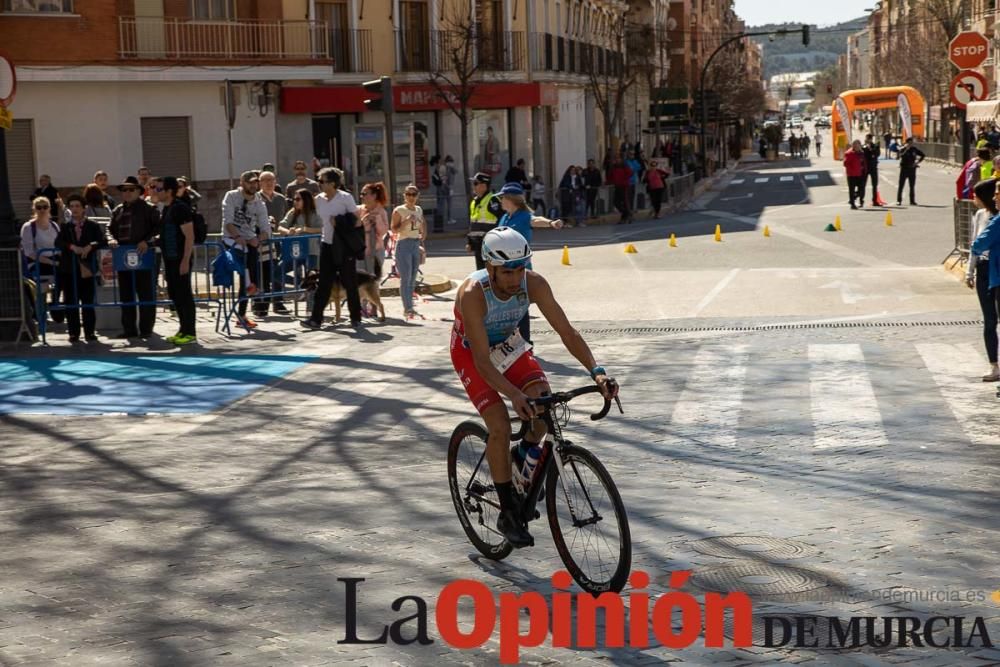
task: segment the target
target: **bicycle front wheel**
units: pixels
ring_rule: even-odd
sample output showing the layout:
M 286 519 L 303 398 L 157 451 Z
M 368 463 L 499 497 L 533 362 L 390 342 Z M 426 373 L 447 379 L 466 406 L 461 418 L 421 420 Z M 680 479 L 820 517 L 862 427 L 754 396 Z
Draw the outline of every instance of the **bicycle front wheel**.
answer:
M 594 595 L 607 591 L 618 592 L 624 587 L 631 567 L 631 541 L 628 520 L 620 495 L 610 475 L 598 459 L 588 450 L 573 446 L 566 446 L 561 450 L 562 468 L 557 470 L 558 460 L 552 462 L 546 484 L 546 506 L 551 532 L 559 554 L 569 573 L 584 590 Z
M 512 547 L 497 529 L 496 525 L 500 510 L 499 500 L 485 454 L 487 445 L 488 431 L 477 422 L 465 421 L 456 427 L 450 439 L 447 463 L 450 492 L 456 511 L 469 540 L 486 557 L 500 561 L 511 553 Z

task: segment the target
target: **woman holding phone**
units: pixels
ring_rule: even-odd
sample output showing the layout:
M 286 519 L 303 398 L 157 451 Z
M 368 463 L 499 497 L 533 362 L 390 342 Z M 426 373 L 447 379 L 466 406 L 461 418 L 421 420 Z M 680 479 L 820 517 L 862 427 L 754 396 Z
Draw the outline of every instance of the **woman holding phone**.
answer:
M 393 210 L 390 228 L 398 236 L 395 251 L 396 267 L 400 277 L 400 293 L 403 304 L 405 319 L 410 320 L 418 316 L 413 306 L 413 294 L 424 241 L 426 237 L 426 223 L 422 209 L 417 203 L 419 199 L 419 190 L 411 183 L 404 189 L 404 203 Z

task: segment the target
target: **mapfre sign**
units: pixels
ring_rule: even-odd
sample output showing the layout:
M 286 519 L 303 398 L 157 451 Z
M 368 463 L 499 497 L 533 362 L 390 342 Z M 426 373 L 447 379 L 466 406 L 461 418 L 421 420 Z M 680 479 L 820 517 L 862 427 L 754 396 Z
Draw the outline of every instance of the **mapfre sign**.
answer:
M 961 70 L 979 67 L 987 58 L 989 42 L 981 33 L 970 31 L 964 31 L 953 38 L 949 44 L 949 61 Z

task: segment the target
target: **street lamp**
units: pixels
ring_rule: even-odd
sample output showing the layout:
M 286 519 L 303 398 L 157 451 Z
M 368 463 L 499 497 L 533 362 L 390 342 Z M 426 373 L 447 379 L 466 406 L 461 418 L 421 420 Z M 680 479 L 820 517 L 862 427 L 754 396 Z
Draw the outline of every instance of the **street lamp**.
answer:
M 700 116 L 701 120 L 700 137 L 701 141 L 700 152 L 700 158 L 703 176 L 707 175 L 706 129 L 707 125 L 707 105 L 705 101 L 705 81 L 708 69 L 716 55 L 729 45 L 746 37 L 771 35 L 783 36 L 791 32 L 801 32 L 803 45 L 809 46 L 810 40 L 810 26 L 802 25 L 799 30 L 792 30 L 783 28 L 773 31 L 742 32 L 722 42 L 709 57 L 702 68 L 699 83 L 699 93 L 698 102 L 700 106 Z

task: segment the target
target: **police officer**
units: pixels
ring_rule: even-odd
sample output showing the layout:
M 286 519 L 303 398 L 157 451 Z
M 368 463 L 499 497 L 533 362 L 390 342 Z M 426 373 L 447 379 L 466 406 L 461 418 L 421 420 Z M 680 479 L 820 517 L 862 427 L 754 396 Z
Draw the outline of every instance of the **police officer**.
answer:
M 467 249 L 473 253 L 477 269 L 485 269 L 485 264 L 481 256 L 482 245 L 485 234 L 495 227 L 499 219 L 504 214 L 498 197 L 490 191 L 491 178 L 487 173 L 479 172 L 472 178 L 474 197 L 469 206 L 470 229 L 467 238 Z

